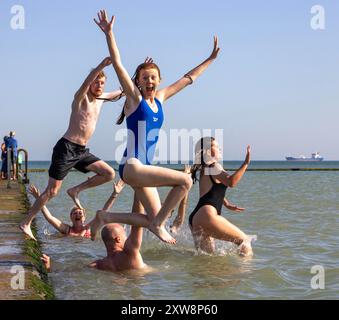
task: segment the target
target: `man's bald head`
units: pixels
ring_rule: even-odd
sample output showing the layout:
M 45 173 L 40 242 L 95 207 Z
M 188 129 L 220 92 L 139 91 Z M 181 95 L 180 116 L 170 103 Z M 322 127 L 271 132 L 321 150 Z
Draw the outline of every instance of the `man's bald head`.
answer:
M 105 245 L 110 244 L 112 244 L 114 242 L 119 242 L 118 239 L 124 241 L 126 236 L 124 228 L 119 224 L 115 223 L 110 223 L 112 224 L 108 224 L 102 229 L 101 234 L 102 239 L 105 244 Z

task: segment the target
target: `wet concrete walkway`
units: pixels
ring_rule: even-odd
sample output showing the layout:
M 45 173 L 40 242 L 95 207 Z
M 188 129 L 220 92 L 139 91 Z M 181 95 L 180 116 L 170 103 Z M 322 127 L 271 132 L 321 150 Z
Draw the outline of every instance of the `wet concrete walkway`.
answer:
M 28 240 L 20 230 L 18 226 L 27 211 L 29 205 L 24 185 L 18 182 L 11 182 L 11 188 L 7 189 L 7 181 L 0 180 L 0 300 L 44 299 L 52 297 L 51 289 L 46 282 L 47 278 L 46 273 L 39 259 L 41 253 L 39 245 L 34 241 Z

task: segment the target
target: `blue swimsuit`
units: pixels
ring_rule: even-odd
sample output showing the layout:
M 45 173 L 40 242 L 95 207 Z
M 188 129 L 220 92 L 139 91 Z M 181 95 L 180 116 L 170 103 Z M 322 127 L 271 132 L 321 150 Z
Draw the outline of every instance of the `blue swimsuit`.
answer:
M 157 143 L 159 136 L 159 131 L 164 121 L 162 106 L 159 100 L 155 98 L 156 103 L 159 111 L 155 113 L 149 106 L 143 97 L 136 110 L 126 118 L 128 132 L 127 139 L 127 145 L 121 162 L 119 166 L 119 173 L 122 180 L 123 178 L 123 172 L 126 161 L 131 158 L 135 158 L 145 165 L 150 165 L 153 160 Z

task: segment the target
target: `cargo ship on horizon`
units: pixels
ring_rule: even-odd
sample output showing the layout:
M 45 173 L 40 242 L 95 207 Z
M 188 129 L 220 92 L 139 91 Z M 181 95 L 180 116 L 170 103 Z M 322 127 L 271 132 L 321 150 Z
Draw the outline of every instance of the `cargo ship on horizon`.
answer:
M 322 161 L 325 159 L 318 153 L 320 152 L 314 152 L 316 153 L 312 153 L 311 158 L 308 158 L 303 155 L 302 155 L 298 157 L 285 157 L 287 161 Z

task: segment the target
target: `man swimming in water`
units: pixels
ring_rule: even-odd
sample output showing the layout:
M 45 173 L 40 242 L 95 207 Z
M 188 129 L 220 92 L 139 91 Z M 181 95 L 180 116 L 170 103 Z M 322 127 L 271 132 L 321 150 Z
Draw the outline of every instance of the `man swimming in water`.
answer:
M 122 225 L 115 223 L 111 223 L 106 225 L 101 232 L 101 236 L 107 251 L 107 256 L 103 259 L 92 262 L 89 266 L 100 270 L 104 270 L 114 272 L 142 269 L 146 266 L 143 261 L 140 251 L 141 245 L 142 245 L 143 229 L 140 227 L 131 226 L 129 237 L 126 237 L 126 233 Z M 134 212 L 143 212 L 143 207 L 134 194 L 135 199 L 132 210 Z
M 126 233 L 122 225 L 115 223 L 111 223 L 104 227 L 101 232 L 101 236 L 107 251 L 107 256 L 104 258 L 93 262 L 88 266 L 102 270 L 114 272 L 118 272 L 130 270 L 141 269 L 145 267 L 142 257 L 140 253 L 140 249 L 142 242 L 142 235 L 143 231 L 141 227 L 136 227 L 132 226 L 129 236 L 126 238 Z

